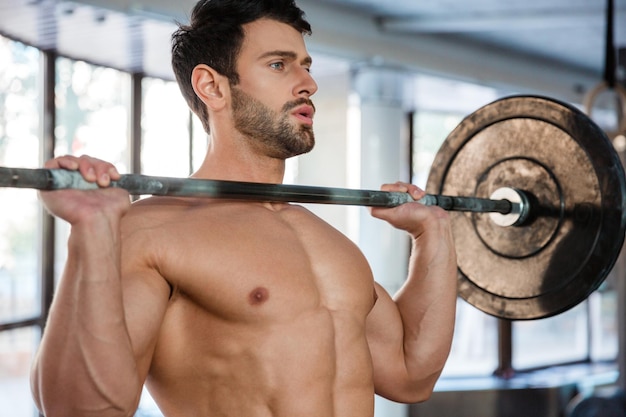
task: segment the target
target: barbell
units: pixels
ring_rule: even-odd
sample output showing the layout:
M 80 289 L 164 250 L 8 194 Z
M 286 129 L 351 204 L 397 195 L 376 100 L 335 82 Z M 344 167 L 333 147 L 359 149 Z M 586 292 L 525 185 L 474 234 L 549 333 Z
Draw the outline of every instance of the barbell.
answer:
M 427 195 L 416 202 L 427 205 L 436 205 L 449 210 L 457 253 L 459 295 L 477 308 L 496 317 L 519 320 L 545 318 L 562 312 L 580 303 L 601 285 L 615 263 L 623 245 L 625 229 L 626 180 L 621 162 L 610 141 L 601 129 L 579 109 L 556 100 L 537 96 L 512 96 L 488 104 L 465 118 L 446 139 L 435 157 L 426 186 Z M 280 184 L 273 184 L 124 174 L 110 186 L 122 188 L 134 195 L 153 195 L 187 197 L 205 197 L 252 201 L 336 204 L 378 207 L 394 207 L 414 200 L 406 193 Z M 97 185 L 87 182 L 76 171 L 0 167 L 0 187 L 29 188 L 44 190 L 73 189 L 96 189 Z
M 277 184 L 186 178 L 160 177 L 135 174 L 122 174 L 119 180 L 113 181 L 110 186 L 124 189 L 133 195 L 146 195 L 213 198 L 270 202 L 291 202 L 365 206 L 374 207 L 393 207 L 414 201 L 408 193 L 297 185 Z M 37 169 L 0 167 L 0 187 L 28 188 L 48 191 L 66 189 L 91 190 L 99 188 L 97 184 L 85 181 L 79 172 L 60 169 Z M 508 191 L 503 188 L 500 193 L 503 197 L 498 199 L 439 195 L 427 195 L 416 201 L 422 204 L 439 206 L 447 210 L 497 213 L 524 218 L 529 208 L 521 202 L 524 195 L 520 190 L 510 190 L 508 195 L 504 194 Z M 517 194 L 519 199 L 511 198 L 511 194 Z

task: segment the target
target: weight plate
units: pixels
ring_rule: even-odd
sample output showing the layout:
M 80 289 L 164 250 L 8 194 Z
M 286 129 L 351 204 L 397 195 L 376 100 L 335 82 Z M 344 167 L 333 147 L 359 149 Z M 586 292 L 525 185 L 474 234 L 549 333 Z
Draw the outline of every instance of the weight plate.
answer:
M 626 182 L 621 162 L 612 145 L 602 130 L 582 112 L 572 106 L 552 99 L 535 96 L 512 96 L 488 104 L 464 119 L 448 137 L 437 154 L 430 172 L 426 189 L 427 193 L 488 198 L 498 188 L 507 187 L 523 190 L 530 199 L 531 214 L 523 225 L 505 227 L 496 225 L 487 213 L 450 212 L 458 259 L 458 283 L 460 296 L 474 306 L 496 317 L 519 320 L 545 318 L 562 312 L 580 303 L 601 284 L 615 263 L 623 243 L 626 223 L 623 212 L 626 195 Z

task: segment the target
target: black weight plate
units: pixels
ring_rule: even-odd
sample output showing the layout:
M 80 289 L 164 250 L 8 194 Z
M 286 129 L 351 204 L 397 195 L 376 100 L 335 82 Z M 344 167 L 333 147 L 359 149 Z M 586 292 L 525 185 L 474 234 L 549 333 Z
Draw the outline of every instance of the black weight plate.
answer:
M 607 137 L 586 115 L 574 107 L 555 100 L 536 96 L 512 96 L 488 104 L 464 119 L 445 141 L 433 162 L 426 188 L 427 193 L 488 198 L 498 188 L 511 187 L 524 191 L 530 197 L 531 215 L 523 225 L 504 227 L 496 225 L 487 213 L 450 212 L 458 259 L 459 294 L 462 298 L 488 314 L 507 319 L 538 319 L 558 314 L 578 304 L 600 285 L 613 267 L 623 243 L 626 223 L 623 214 L 626 195 L 626 181 L 620 160 Z

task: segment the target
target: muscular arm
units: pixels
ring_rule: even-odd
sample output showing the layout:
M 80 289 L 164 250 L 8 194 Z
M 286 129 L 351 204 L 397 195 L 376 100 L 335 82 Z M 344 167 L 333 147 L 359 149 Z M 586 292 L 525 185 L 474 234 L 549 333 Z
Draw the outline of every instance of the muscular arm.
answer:
M 407 281 L 393 299 L 378 285 L 379 300 L 367 319 L 367 335 L 373 359 L 375 388 L 378 394 L 396 401 L 409 403 L 423 401 L 429 397 L 448 356 L 453 335 L 456 299 L 456 258 L 447 213 L 440 209 L 412 203 L 392 209 L 371 211 L 374 216 L 386 220 L 396 227 L 407 231 L 411 236 L 413 242 Z M 405 192 L 406 186 L 397 184 L 385 189 Z M 422 193 L 414 187 L 409 187 L 416 200 Z
M 124 305 L 131 303 L 137 286 L 143 286 L 146 297 L 157 300 L 158 290 L 141 283 L 146 281 L 138 279 L 124 283 L 121 279 L 121 219 L 128 207 L 128 196 L 121 194 L 121 190 L 108 190 L 86 192 L 64 191 L 42 196 L 49 210 L 54 214 L 64 218 L 73 225 L 68 244 L 68 256 L 63 276 L 59 283 L 39 350 L 33 365 L 31 381 L 35 401 L 47 417 L 80 415 L 101 416 L 132 416 L 138 403 L 147 367 L 137 360 L 148 351 L 150 337 L 146 331 L 131 338 L 129 327 L 138 328 L 133 323 L 143 318 Z

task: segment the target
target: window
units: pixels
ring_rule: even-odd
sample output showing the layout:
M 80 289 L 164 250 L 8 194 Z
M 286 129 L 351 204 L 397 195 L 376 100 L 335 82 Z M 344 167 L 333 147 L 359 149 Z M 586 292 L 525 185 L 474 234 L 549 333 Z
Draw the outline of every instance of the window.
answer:
M 182 97 L 177 83 L 151 78 L 144 78 L 142 85 L 143 92 L 142 141 L 142 173 L 149 175 L 179 177 L 185 177 L 189 175 L 191 170 L 190 163 L 191 146 L 190 137 L 190 113 L 187 105 Z
M 114 163 L 120 172 L 129 172 L 129 121 L 128 110 L 130 102 L 130 75 L 113 69 L 95 66 L 81 61 L 75 61 L 65 58 L 57 58 L 57 80 L 55 86 L 55 94 L 57 121 L 55 132 L 56 143 L 55 156 L 69 154 L 79 156 L 84 154 L 97 157 Z
M 31 359 L 39 338 L 39 327 L 35 325 L 41 312 L 40 303 L 39 260 L 40 213 L 36 192 L 32 190 L 0 188 L 0 281 L 0 331 L 0 354 L 0 403 L 4 412 L 13 417 L 32 417 L 33 409 L 30 397 L 29 373 Z M 0 37 L 0 92 L 0 152 L 0 166 L 11 167 L 35 167 L 39 165 L 39 103 L 38 86 L 39 50 Z
M 539 320 L 513 322 L 513 368 L 518 369 L 536 368 L 555 364 L 582 361 L 588 358 L 589 352 L 589 331 L 587 319 L 587 303 L 583 302 L 577 306 L 563 313 L 553 317 Z
M 617 274 L 613 273 L 606 280 L 610 283 L 602 286 L 599 290 L 591 295 L 588 300 L 589 306 L 589 326 L 592 333 L 590 350 L 590 356 L 593 361 L 614 361 L 618 354 L 618 294 L 616 289 L 609 284 L 614 283 Z
M 0 402 L 4 415 L 14 417 L 32 417 L 35 413 L 30 389 L 29 372 L 33 356 L 40 338 L 40 329 L 36 326 L 28 326 L 0 332 Z

